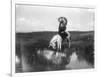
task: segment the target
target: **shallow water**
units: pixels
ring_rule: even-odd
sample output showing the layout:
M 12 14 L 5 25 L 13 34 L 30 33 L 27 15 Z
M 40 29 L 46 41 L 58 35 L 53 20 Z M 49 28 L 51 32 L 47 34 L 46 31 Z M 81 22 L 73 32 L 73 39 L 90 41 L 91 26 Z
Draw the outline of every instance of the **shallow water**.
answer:
M 25 61 L 27 60 L 27 57 L 24 56 L 26 55 L 22 56 L 22 60 L 21 64 L 22 62 L 22 67 L 16 69 L 18 70 L 22 70 L 22 72 L 34 72 L 39 71 L 37 72 L 42 71 L 50 71 L 61 70 L 76 69 L 84 69 L 93 68 L 93 66 L 87 62 L 84 58 L 80 60 L 79 59 L 78 54 L 77 56 L 76 52 L 73 52 L 71 56 L 70 54 L 70 62 L 68 64 L 60 65 L 59 64 L 63 63 L 62 57 L 66 57 L 66 55 L 62 53 L 58 53 L 54 55 L 53 54 L 54 52 L 50 50 L 44 50 L 42 53 L 39 49 L 37 52 L 37 55 L 41 58 L 39 58 L 42 63 L 44 63 L 44 65 L 39 62 L 40 63 L 35 62 L 37 61 L 37 57 L 34 61 L 33 59 L 33 64 L 32 66 L 29 62 Z M 20 61 L 17 55 L 16 57 L 16 64 L 18 65 Z M 54 65 L 49 64 L 49 62 L 52 62 Z
M 88 63 L 85 59 L 79 60 L 77 54 L 75 52 L 71 54 L 73 55 L 70 56 L 71 59 L 69 64 L 65 66 L 67 67 L 65 68 L 76 69 L 82 69 L 89 68 L 93 68 L 93 66 Z
M 80 69 L 84 69 L 93 68 L 93 66 L 83 58 L 81 59 L 79 59 L 78 54 L 77 56 L 76 52 L 73 52 L 70 56 L 70 62 L 67 64 L 63 66 L 57 66 L 59 67 L 56 67 L 60 69 L 61 68 L 62 69 L 62 67 L 64 68 L 63 69 Z M 62 59 L 60 58 L 65 57 L 67 56 L 63 53 L 57 53 L 54 57 L 53 55 L 53 51 L 49 50 L 45 50 L 44 53 L 41 54 L 49 61 L 49 60 L 53 60 L 51 61 L 56 64 L 58 63 L 58 64 L 62 62 Z M 51 69 L 50 68 L 49 65 L 47 68 Z M 82 55 L 81 54 L 81 56 L 82 56 Z

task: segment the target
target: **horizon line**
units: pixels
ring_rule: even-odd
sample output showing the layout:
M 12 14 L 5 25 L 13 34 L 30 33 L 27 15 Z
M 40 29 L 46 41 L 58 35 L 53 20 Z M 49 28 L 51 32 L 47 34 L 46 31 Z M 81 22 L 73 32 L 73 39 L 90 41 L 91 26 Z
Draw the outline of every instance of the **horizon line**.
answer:
M 58 32 L 56 31 L 36 31 L 24 32 L 16 32 L 15 30 L 15 33 L 28 33 L 39 32 Z M 84 31 L 76 30 L 71 31 L 73 30 L 69 31 L 70 32 L 90 32 L 95 30 Z

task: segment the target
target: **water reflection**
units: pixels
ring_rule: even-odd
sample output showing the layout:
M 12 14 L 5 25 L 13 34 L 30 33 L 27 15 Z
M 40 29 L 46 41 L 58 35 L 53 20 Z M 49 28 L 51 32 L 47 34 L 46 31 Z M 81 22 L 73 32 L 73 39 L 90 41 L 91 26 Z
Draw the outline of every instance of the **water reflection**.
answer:
M 93 66 L 91 65 L 84 59 L 79 60 L 78 58 L 78 54 L 77 56 L 76 52 L 75 52 L 70 56 L 71 60 L 70 58 L 70 62 L 67 66 L 66 64 L 66 68 L 75 69 L 82 69 L 89 68 L 93 68 Z
M 28 57 L 24 55 L 23 54 L 21 60 L 22 58 L 22 67 L 19 68 L 19 69 L 17 67 L 18 71 L 19 71 L 20 68 L 21 70 L 22 68 L 22 72 L 34 72 L 39 71 L 37 72 L 42 71 L 50 71 L 61 70 L 76 69 L 82 69 L 89 68 L 93 68 L 93 66 L 87 62 L 84 58 L 82 59 L 78 59 L 81 58 L 77 56 L 79 55 L 75 53 L 77 52 L 73 52 L 69 57 L 70 60 L 69 61 L 67 55 L 63 54 L 65 53 L 60 53 L 60 52 L 55 55 L 53 55 L 54 52 L 50 50 L 44 50 L 42 53 L 39 49 L 37 52 L 37 56 L 39 57 L 36 57 L 36 55 L 33 55 L 31 61 L 33 63 L 31 63 L 27 61 L 28 59 Z M 17 65 L 19 61 L 20 61 L 17 55 L 16 58 L 16 63 Z

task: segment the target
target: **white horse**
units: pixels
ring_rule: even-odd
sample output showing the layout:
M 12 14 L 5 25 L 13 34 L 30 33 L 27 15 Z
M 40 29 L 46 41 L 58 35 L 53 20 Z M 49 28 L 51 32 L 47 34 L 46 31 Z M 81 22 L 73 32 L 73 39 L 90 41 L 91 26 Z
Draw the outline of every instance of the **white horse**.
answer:
M 61 50 L 61 46 L 62 40 L 61 36 L 59 34 L 55 34 L 57 35 L 54 35 L 50 42 L 49 46 L 50 46 L 54 49 L 58 48 L 56 49 Z
M 54 50 L 55 49 L 57 48 L 57 52 L 58 50 L 61 51 L 62 41 L 63 41 L 62 37 L 58 34 L 57 34 L 55 35 L 54 35 L 50 42 L 49 47 L 51 46 Z M 65 39 L 69 40 L 68 41 L 69 49 L 70 47 L 70 34 L 67 30 L 66 34 L 67 33 L 68 35 Z

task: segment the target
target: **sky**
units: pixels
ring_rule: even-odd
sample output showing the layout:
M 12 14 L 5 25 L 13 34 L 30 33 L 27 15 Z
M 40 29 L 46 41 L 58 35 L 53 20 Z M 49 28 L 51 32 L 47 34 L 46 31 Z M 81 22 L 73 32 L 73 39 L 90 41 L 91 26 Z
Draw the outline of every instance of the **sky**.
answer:
M 24 5 L 16 5 L 16 13 L 15 11 L 16 17 L 15 16 L 16 24 L 16 32 L 30 32 L 45 31 L 57 31 L 59 26 L 58 18 L 62 16 L 67 18 L 68 21 L 67 28 L 68 31 L 89 31 L 94 29 L 94 9 L 82 8 L 77 8 L 65 7 L 67 8 L 63 7 L 54 7 L 44 6 Z

